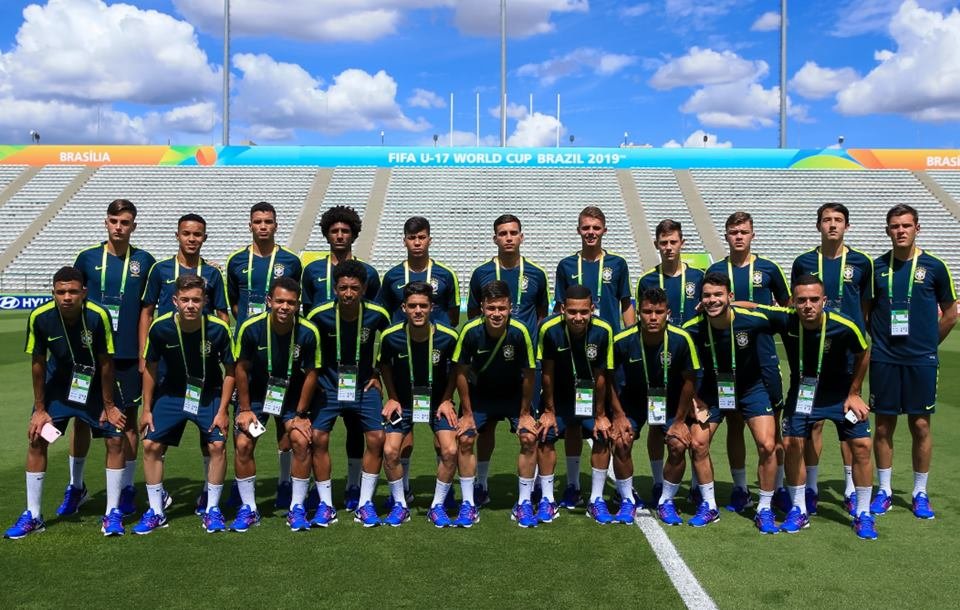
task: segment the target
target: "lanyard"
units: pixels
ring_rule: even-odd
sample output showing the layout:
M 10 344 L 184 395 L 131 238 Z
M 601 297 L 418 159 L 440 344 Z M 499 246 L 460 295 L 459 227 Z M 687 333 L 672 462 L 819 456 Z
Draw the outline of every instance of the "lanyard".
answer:
M 275 245 L 270 257 L 269 265 L 265 276 L 264 293 L 265 295 L 269 290 L 271 277 L 276 255 L 280 247 Z M 254 259 L 253 250 L 253 245 L 250 245 L 248 252 L 247 285 L 248 294 L 252 294 L 252 286 L 253 264 Z
M 360 353 L 363 322 L 363 303 L 360 302 L 357 322 L 356 345 L 354 365 L 360 366 Z M 335 305 L 336 343 L 336 353 L 338 368 L 341 362 L 341 337 L 340 314 L 339 304 Z
M 846 266 L 845 264 L 847 252 L 847 248 L 843 245 L 841 258 L 840 269 L 838 276 L 838 299 L 842 305 L 844 290 L 844 274 Z M 825 278 L 823 274 L 823 259 L 822 250 L 818 247 L 818 277 L 825 283 Z
M 748 301 L 753 302 L 754 288 L 753 284 L 754 270 L 754 261 L 755 257 L 751 254 L 749 263 L 748 290 Z M 727 265 L 731 292 L 736 293 L 732 264 L 728 255 L 727 260 Z
M 668 367 L 666 363 L 668 362 L 668 347 L 669 337 L 666 331 L 664 331 L 663 346 L 663 355 L 662 359 L 663 367 L 663 387 L 666 388 L 668 383 Z M 637 335 L 641 350 L 643 369 L 646 387 L 650 387 L 650 379 L 648 369 L 645 346 L 640 331 Z
M 108 257 L 107 245 L 105 243 L 103 248 L 101 265 L 100 290 L 102 296 L 106 296 L 106 280 Z M 119 295 L 121 301 L 124 295 L 131 253 L 131 246 L 128 244 L 124 258 Z
M 598 271 L 596 297 L 598 303 L 602 294 L 603 278 L 603 265 L 605 253 L 602 249 L 598 264 Z M 583 262 L 582 251 L 578 253 L 577 267 L 578 279 L 578 284 L 583 285 Z M 521 275 L 522 273 L 522 266 L 521 268 Z
M 428 380 L 427 385 L 432 387 L 433 379 L 433 345 L 435 326 L 430 323 L 430 331 L 428 341 L 427 364 Z M 413 355 L 410 337 L 410 332 L 409 325 L 407 324 L 405 336 L 406 340 L 410 381 L 411 389 L 415 386 Z
M 178 337 L 180 352 L 183 360 L 185 376 L 190 377 L 189 367 L 188 367 L 185 349 L 179 318 L 179 314 L 175 314 L 174 321 Z M 201 322 L 200 326 L 201 338 L 201 361 L 203 370 L 201 376 L 201 380 L 205 380 L 205 358 L 203 352 L 206 345 L 205 336 L 206 316 L 201 314 Z
M 272 342 L 271 319 L 273 315 L 267 315 L 267 348 L 268 370 L 268 376 L 273 377 Z M 291 332 L 291 336 L 288 357 L 286 378 L 290 379 L 292 375 L 293 363 L 293 358 L 297 325 L 295 318 Z
M 77 363 L 65 322 L 58 307 L 57 309 L 58 315 L 60 319 L 66 341 L 71 358 L 71 360 L 75 365 Z M 82 337 L 88 334 L 86 323 L 85 321 L 86 309 L 85 305 L 81 307 L 81 322 L 82 326 L 81 345 L 82 343 Z M 91 357 L 91 364 L 95 366 L 96 362 L 92 347 L 92 334 L 91 337 L 91 343 L 87 347 Z
M 404 286 L 410 283 L 410 269 L 408 261 L 404 261 L 403 265 L 404 267 Z M 432 267 L 433 263 L 432 259 L 428 259 L 428 263 L 426 269 L 426 283 L 430 283 L 432 275 Z
M 821 371 L 824 352 L 827 320 L 828 314 L 824 311 L 822 314 L 821 332 L 819 342 L 819 348 L 816 372 L 816 377 L 819 378 Z M 799 326 L 799 349 L 800 375 L 803 376 L 804 368 L 804 328 L 802 322 Z
M 479 369 L 479 373 L 483 373 L 491 364 L 499 351 L 509 331 L 509 322 L 508 324 L 503 333 L 491 351 L 490 355 L 483 366 Z M 484 333 L 486 337 L 486 330 L 484 324 Z
M 519 273 L 517 282 L 516 303 L 517 310 L 519 310 L 522 298 L 522 291 L 524 275 L 524 259 L 521 255 L 519 265 Z M 499 257 L 494 257 L 493 261 L 495 265 L 495 272 L 497 281 L 501 279 L 501 269 L 499 261 Z
M 686 288 L 685 275 L 686 265 L 682 261 L 680 264 L 681 270 L 680 301 L 680 310 L 678 319 L 683 319 L 685 315 L 685 308 Z M 665 282 L 665 276 L 662 270 L 662 263 L 659 267 L 659 286 L 663 291 Z M 732 280 L 732 274 L 731 276 L 731 282 Z
M 580 376 L 578 372 L 575 359 L 573 346 L 566 323 L 564 323 L 564 331 L 569 348 L 572 370 L 576 381 L 579 380 Z M 586 344 L 588 339 L 592 321 L 592 320 L 587 324 L 587 328 L 584 335 L 584 354 L 586 359 Z M 588 369 L 591 381 L 595 381 L 592 370 L 592 368 L 589 364 L 589 360 L 587 357 Z
M 174 278 L 175 280 L 179 278 L 179 273 L 180 265 L 178 256 L 174 256 Z M 196 275 L 202 278 L 202 269 L 203 259 L 199 257 L 198 261 L 198 265 L 196 269 Z
M 735 313 L 731 311 L 731 317 L 729 325 L 729 338 L 731 357 L 731 372 L 735 374 L 736 370 L 736 354 L 734 346 L 735 339 L 733 325 L 733 318 L 735 317 Z M 712 361 L 715 373 L 719 373 L 718 363 L 715 348 L 715 342 L 711 324 L 707 321 L 707 325 Z
M 910 275 L 908 279 L 907 301 L 908 305 L 912 297 L 912 293 L 917 264 L 919 253 L 919 249 L 914 246 L 914 253 Z M 890 253 L 889 268 L 888 295 L 888 299 L 892 304 L 894 291 L 893 287 L 894 281 L 894 255 L 892 249 Z

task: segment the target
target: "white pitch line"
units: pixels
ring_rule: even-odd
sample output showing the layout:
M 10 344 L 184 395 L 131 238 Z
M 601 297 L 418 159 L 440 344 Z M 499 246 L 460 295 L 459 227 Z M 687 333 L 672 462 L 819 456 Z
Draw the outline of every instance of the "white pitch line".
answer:
M 645 536 L 686 607 L 690 609 L 705 610 L 717 610 L 716 604 L 705 590 L 684 561 L 671 541 L 653 515 L 647 510 L 637 511 L 636 523 Z

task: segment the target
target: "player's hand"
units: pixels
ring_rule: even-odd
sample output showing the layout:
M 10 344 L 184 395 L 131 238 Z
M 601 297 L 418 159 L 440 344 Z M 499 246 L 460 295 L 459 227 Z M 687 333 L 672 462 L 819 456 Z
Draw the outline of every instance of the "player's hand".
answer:
M 218 410 L 213 419 L 212 424 L 208 429 L 208 433 L 212 431 L 217 428 L 226 439 L 228 435 L 229 418 L 225 409 Z
M 685 450 L 689 448 L 691 443 L 691 436 L 690 431 L 686 423 L 677 418 L 671 426 L 666 431 L 665 438 L 672 439 L 676 442 L 681 444 L 683 449 Z
M 844 414 L 848 411 L 853 411 L 857 416 L 860 421 L 866 421 L 868 418 L 870 410 L 867 404 L 863 400 L 861 396 L 856 394 L 850 394 L 844 402 Z
M 545 411 L 540 415 L 539 424 L 538 437 L 540 441 L 546 441 L 551 429 L 556 437 L 558 434 L 558 429 L 556 416 L 554 411 L 550 410 L 551 411 Z
M 520 414 L 517 433 L 519 434 L 521 430 L 526 430 L 533 434 L 537 434 L 538 428 L 539 426 L 536 420 L 531 414 Z
M 457 436 L 460 436 L 472 431 L 476 430 L 475 420 L 472 414 L 461 415 L 458 419 L 457 428 Z
M 594 425 L 593 436 L 595 440 L 606 440 L 610 438 L 611 434 L 611 423 L 606 415 L 599 415 L 594 418 Z
M 624 415 L 620 415 L 613 418 L 611 422 L 611 434 L 618 446 L 625 447 L 629 447 L 633 441 L 633 429 L 628 418 Z
M 121 430 L 125 428 L 126 422 L 126 415 L 114 404 L 112 404 L 104 407 L 99 420 L 101 425 L 108 423 L 116 429 Z
M 152 432 L 155 430 L 153 417 L 152 416 L 152 411 L 144 410 L 141 415 L 139 421 L 139 427 L 141 436 L 145 436 L 148 432 Z
M 308 445 L 312 443 L 312 428 L 311 421 L 305 418 L 295 417 L 287 421 L 287 428 L 291 435 L 295 432 L 304 436 L 307 440 Z
M 452 401 L 448 400 L 442 402 L 437 409 L 437 417 L 446 419 L 450 426 L 457 428 L 458 426 L 458 419 L 454 405 Z
M 35 410 L 31 416 L 28 429 L 28 438 L 32 443 L 40 437 L 40 433 L 45 424 L 52 423 L 52 418 L 46 410 L 38 411 Z
M 402 415 L 402 406 L 396 399 L 389 399 L 382 408 L 381 414 L 385 421 L 391 421 Z
M 373 376 L 364 387 L 365 391 L 372 389 L 370 388 L 375 388 L 377 391 L 382 393 L 382 387 L 379 379 L 375 376 Z
M 243 410 L 237 412 L 235 419 L 235 425 L 238 430 L 247 433 L 250 425 L 257 419 L 255 414 L 250 410 Z

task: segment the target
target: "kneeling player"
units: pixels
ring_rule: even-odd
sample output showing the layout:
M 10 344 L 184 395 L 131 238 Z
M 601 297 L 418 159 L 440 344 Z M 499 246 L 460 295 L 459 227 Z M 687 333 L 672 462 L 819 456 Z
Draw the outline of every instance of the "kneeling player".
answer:
M 177 278 L 173 300 L 175 311 L 161 316 L 150 325 L 145 352 L 146 365 L 143 383 L 143 412 L 140 419 L 140 428 L 143 435 L 144 470 L 150 507 L 133 530 L 135 534 L 148 534 L 158 528 L 167 526 L 163 495 L 164 456 L 168 446 L 178 446 L 187 422 L 195 423 L 208 450 L 211 459 L 207 477 L 207 503 L 201 518 L 207 533 L 224 531 L 226 527 L 219 506 L 226 466 L 225 443 L 229 421 L 227 409 L 234 386 L 234 361 L 230 331 L 227 323 L 213 316 L 204 314 L 206 280 L 198 275 L 184 275 Z M 166 369 L 163 378 L 158 380 L 158 369 L 161 362 Z M 221 371 L 221 362 L 225 368 L 225 375 Z
M 457 419 L 452 400 L 456 377 L 450 374 L 451 359 L 457 342 L 457 332 L 443 324 L 430 322 L 433 292 L 431 285 L 422 281 L 412 281 L 404 287 L 401 308 L 406 320 L 387 329 L 382 335 L 380 353 L 382 379 L 388 399 L 382 411 L 385 422 L 384 469 L 389 482 L 393 503 L 391 511 L 384 521 L 387 525 L 398 526 L 411 518 L 404 487 L 401 453 L 404 438 L 412 433 L 414 423 L 429 423 L 434 432 L 439 452 L 435 494 L 428 517 L 436 527 L 445 527 L 453 525 L 443 506 L 456 469 L 457 449 L 456 431 Z

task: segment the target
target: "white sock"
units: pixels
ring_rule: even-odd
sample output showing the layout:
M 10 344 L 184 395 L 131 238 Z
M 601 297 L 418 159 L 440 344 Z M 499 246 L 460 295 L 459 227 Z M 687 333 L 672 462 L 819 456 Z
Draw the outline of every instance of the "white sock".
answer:
M 461 475 L 460 479 L 461 493 L 463 502 L 469 503 L 471 505 L 475 506 L 474 493 L 474 488 L 476 477 L 462 477 Z
M 378 473 L 373 473 L 361 472 L 359 507 L 364 506 L 367 502 L 371 502 L 375 493 L 378 480 Z
M 892 468 L 880 469 L 878 468 L 877 472 L 878 474 L 878 486 L 880 491 L 884 491 L 888 496 L 892 495 L 891 481 L 892 473 Z
M 914 487 L 912 495 L 914 497 L 920 493 L 926 493 L 927 489 L 927 482 L 929 473 L 927 472 L 922 473 L 918 472 L 914 472 Z
M 440 505 L 442 506 L 447 495 L 453 483 L 445 483 L 437 479 L 436 481 L 434 498 L 431 504 L 431 508 Z
M 404 482 L 402 477 L 394 481 L 388 481 L 391 495 L 395 503 L 399 504 L 402 506 L 406 507 L 406 503 L 404 489 Z
M 154 485 L 146 485 L 147 492 L 150 509 L 157 515 L 164 515 L 163 485 L 161 483 Z
M 818 465 L 816 466 L 806 466 L 806 488 L 818 493 Z
M 347 472 L 347 488 L 360 486 L 361 481 L 362 463 L 362 459 L 348 458 L 347 463 L 348 467 Z
M 26 472 L 27 508 L 35 519 L 41 517 L 41 503 L 43 483 L 45 476 L 45 472 Z
M 746 478 L 746 469 L 732 469 L 730 470 L 733 481 L 734 487 L 738 487 L 743 489 L 749 491 Z
M 679 487 L 679 483 L 673 483 L 664 479 L 662 492 L 658 502 L 658 506 L 673 500 Z
M 805 497 L 805 486 L 790 486 L 788 488 L 792 501 L 793 506 L 799 508 L 802 514 L 806 515 L 807 513 Z
M 78 489 L 82 489 L 84 485 L 84 469 L 86 458 L 75 457 L 71 455 L 68 459 L 70 474 L 70 485 Z
M 206 510 L 208 511 L 214 508 L 218 508 L 218 507 L 224 484 L 213 484 L 207 483 L 208 494 Z
M 590 502 L 592 503 L 598 500 L 603 500 L 603 493 L 607 471 L 606 469 L 591 468 L 592 472 L 591 481 L 591 497 Z
M 329 507 L 333 507 L 332 494 L 332 484 L 330 479 L 323 481 L 318 481 L 316 484 L 321 503 L 325 504 Z
M 650 464 L 653 480 L 655 485 L 663 483 L 663 459 L 657 460 L 650 460 Z
M 490 466 L 490 461 L 477 461 L 477 471 L 475 479 L 484 490 L 488 490 L 488 477 Z
M 707 503 L 709 508 L 713 510 L 717 510 L 717 506 L 715 498 L 715 493 L 714 484 L 713 482 L 699 485 L 699 487 L 703 501 Z
M 568 487 L 572 485 L 578 490 L 580 489 L 580 470 L 581 458 L 578 454 L 577 456 L 566 456 L 566 467 L 567 471 L 566 478 L 566 483 Z
M 209 468 L 211 460 L 210 456 L 203 456 L 203 491 L 208 493 L 208 486 L 207 482 L 208 480 Z
M 617 479 L 615 483 L 616 487 L 621 499 L 624 500 L 634 501 L 633 494 L 633 477 L 629 477 L 625 479 Z
M 401 458 L 400 461 L 403 471 L 402 479 L 404 491 L 410 488 L 409 476 L 410 470 L 410 458 Z
M 252 511 L 257 512 L 257 506 L 255 498 L 255 483 L 256 475 L 242 479 L 238 478 L 236 481 L 241 499 L 242 504 L 248 506 Z
M 291 473 L 292 451 L 278 451 L 279 468 L 278 483 L 287 483 L 291 482 Z
M 778 490 L 784 487 L 785 471 L 785 467 L 782 465 L 778 465 L 777 467 L 775 483 L 775 490 Z
M 857 507 L 856 512 L 857 516 L 865 513 L 869 515 L 870 513 L 870 505 L 871 501 L 872 487 L 856 487 L 855 492 L 857 495 Z
M 121 488 L 133 487 L 134 481 L 137 464 L 136 460 L 127 460 L 125 463 L 123 475 L 121 483 Z
M 292 477 L 291 482 L 291 500 L 290 509 L 292 510 L 294 506 L 299 505 L 303 506 L 309 489 L 309 478 L 300 478 Z
M 519 477 L 518 480 L 519 489 L 518 502 L 522 504 L 524 502 L 530 502 L 535 480 L 534 478 L 529 478 Z
M 845 484 L 844 496 L 849 497 L 853 493 L 855 493 L 855 487 L 852 474 L 853 470 L 852 466 L 844 465 L 843 468 L 844 472 Z
M 759 497 L 758 512 L 765 509 L 771 509 L 771 502 L 774 494 L 774 490 L 766 491 L 761 489 L 759 492 Z
M 539 475 L 539 481 L 542 494 L 542 497 L 552 503 L 555 502 L 554 491 L 554 487 L 555 475 L 551 474 L 551 475 Z
M 109 515 L 113 508 L 117 508 L 119 503 L 119 498 L 122 486 L 123 469 L 116 469 L 106 468 L 106 497 L 107 495 L 105 515 Z

